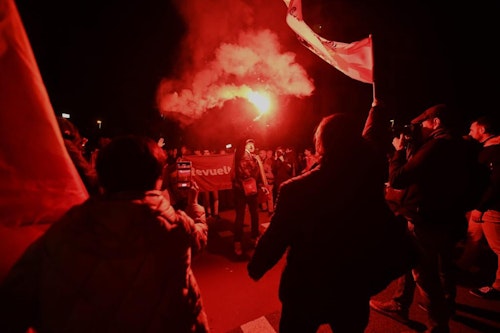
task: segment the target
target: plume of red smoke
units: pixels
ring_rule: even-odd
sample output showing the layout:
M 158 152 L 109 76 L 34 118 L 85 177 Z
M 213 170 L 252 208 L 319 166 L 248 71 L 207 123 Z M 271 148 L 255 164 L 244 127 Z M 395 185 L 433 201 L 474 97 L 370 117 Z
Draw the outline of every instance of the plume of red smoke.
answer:
M 221 108 L 226 101 L 238 98 L 245 98 L 250 91 L 264 90 L 273 95 L 278 96 L 286 95 L 300 97 L 310 96 L 314 90 L 314 84 L 303 67 L 296 62 L 296 57 L 294 53 L 283 49 L 278 36 L 269 26 L 275 20 L 285 20 L 286 7 L 282 1 L 269 2 L 258 0 L 249 1 L 235 0 L 204 1 L 194 0 L 178 0 L 177 5 L 186 22 L 187 32 L 182 47 L 177 68 L 177 78 L 164 78 L 157 89 L 157 107 L 164 116 L 177 119 L 183 125 L 188 125 L 200 118 L 210 109 Z

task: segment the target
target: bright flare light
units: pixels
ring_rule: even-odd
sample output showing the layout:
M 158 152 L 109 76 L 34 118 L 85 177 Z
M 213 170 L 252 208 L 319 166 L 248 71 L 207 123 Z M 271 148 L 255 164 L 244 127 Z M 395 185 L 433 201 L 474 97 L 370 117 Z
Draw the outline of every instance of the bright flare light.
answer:
M 255 105 L 261 115 L 268 112 L 270 108 L 271 104 L 271 100 L 270 99 L 269 94 L 260 92 L 250 91 L 247 95 L 246 97 L 251 103 Z

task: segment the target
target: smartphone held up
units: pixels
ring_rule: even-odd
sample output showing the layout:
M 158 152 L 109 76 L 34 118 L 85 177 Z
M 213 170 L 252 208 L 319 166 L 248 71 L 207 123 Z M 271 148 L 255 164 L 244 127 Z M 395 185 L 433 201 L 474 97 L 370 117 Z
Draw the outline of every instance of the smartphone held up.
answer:
M 177 164 L 177 187 L 180 189 L 188 189 L 191 187 L 192 177 L 192 165 L 191 161 L 178 161 Z

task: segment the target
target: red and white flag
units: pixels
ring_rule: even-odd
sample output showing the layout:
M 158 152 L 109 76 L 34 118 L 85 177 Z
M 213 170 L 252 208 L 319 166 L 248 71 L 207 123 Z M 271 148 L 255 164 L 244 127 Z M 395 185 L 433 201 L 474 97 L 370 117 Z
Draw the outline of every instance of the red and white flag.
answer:
M 26 33 L 14 0 L 0 0 L 0 254 L 0 277 L 26 246 L 46 228 L 73 205 L 82 202 L 89 196 L 65 148 L 60 130 Z
M 314 32 L 303 20 L 301 0 L 283 0 L 289 9 L 286 17 L 286 21 L 289 26 L 297 35 L 302 44 L 328 63 L 348 76 L 356 80 L 367 83 L 373 83 L 373 58 L 372 41 L 371 36 L 356 42 L 349 43 L 345 43 L 327 40 Z

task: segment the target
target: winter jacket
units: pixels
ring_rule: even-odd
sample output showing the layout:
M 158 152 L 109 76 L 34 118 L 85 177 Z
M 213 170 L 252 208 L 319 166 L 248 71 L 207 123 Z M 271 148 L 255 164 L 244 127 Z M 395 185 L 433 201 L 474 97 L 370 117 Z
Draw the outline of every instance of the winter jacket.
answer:
M 256 182 L 258 188 L 264 186 L 264 183 L 259 166 L 256 155 L 253 154 L 246 150 L 239 158 L 235 156 L 235 176 L 233 180 L 233 188 L 243 190 L 242 181 L 249 178 L 255 178 Z
M 394 189 L 405 189 L 400 208 L 400 213 L 415 223 L 437 223 L 441 224 L 456 223 L 455 217 L 461 217 L 465 215 L 467 208 L 468 192 L 471 186 L 472 173 L 471 168 L 475 158 L 472 153 L 470 147 L 462 137 L 452 135 L 444 129 L 436 129 L 430 136 L 418 149 L 411 158 L 407 159 L 405 150 L 396 151 L 390 160 L 389 173 L 389 183 Z
M 281 277 L 279 292 L 280 301 L 286 303 L 305 306 L 312 311 L 336 308 L 346 299 L 367 302 L 369 297 L 381 291 L 394 279 L 407 271 L 414 260 L 409 260 L 403 248 L 407 239 L 405 235 L 406 224 L 399 223 L 384 199 L 384 184 L 386 180 L 387 161 L 386 156 L 373 142 L 381 140 L 377 137 L 378 128 L 383 121 L 373 118 L 372 109 L 364 131 L 364 139 L 348 140 L 345 146 L 339 146 L 329 160 L 322 157 L 319 166 L 308 172 L 284 182 L 281 186 L 278 202 L 268 228 L 261 237 L 247 268 L 250 277 L 255 280 L 259 279 L 286 254 L 286 265 Z M 405 267 L 396 266 L 401 262 Z
M 208 326 L 198 286 L 191 268 L 192 251 L 199 251 L 205 247 L 207 239 L 207 227 L 203 208 L 197 204 L 187 208 L 191 218 L 184 212 L 174 210 L 167 199 L 158 190 L 144 193 L 121 193 L 93 197 L 71 209 L 43 235 L 30 246 L 14 266 L 0 286 L 0 332 L 25 332 L 28 327 L 32 327 L 38 332 L 108 332 L 208 332 Z

